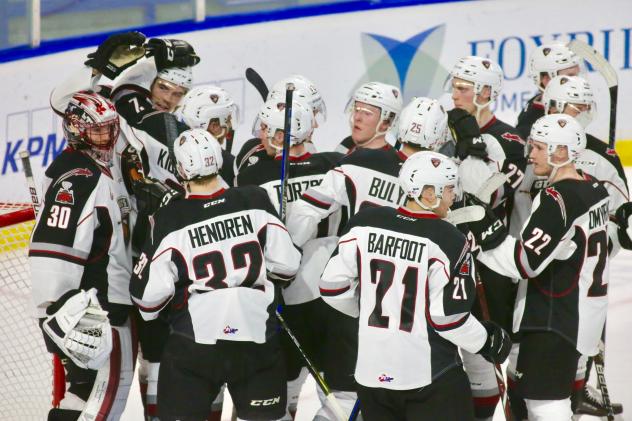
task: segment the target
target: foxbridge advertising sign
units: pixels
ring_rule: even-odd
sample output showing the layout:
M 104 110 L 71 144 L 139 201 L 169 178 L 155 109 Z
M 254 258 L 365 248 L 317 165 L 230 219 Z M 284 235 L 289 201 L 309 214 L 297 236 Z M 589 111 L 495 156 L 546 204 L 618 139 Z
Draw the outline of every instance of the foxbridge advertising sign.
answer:
M 481 55 L 497 61 L 504 71 L 503 91 L 493 107 L 499 118 L 513 125 L 521 107 L 537 92 L 527 71 L 528 55 L 539 45 L 556 40 L 565 42 L 577 38 L 591 44 L 609 60 L 618 72 L 620 85 L 617 139 L 632 139 L 632 119 L 624 118 L 632 106 L 632 10 L 626 0 L 603 0 L 597 3 L 560 0 L 555 2 L 532 1 L 467 2 L 405 7 L 319 16 L 165 35 L 185 39 L 193 45 L 202 60 L 194 69 L 195 84 L 215 83 L 227 89 L 239 103 L 241 115 L 236 132 L 235 148 L 252 136 L 252 123 L 262 100 L 244 79 L 244 69 L 254 67 L 270 85 L 288 74 L 303 74 L 313 81 L 321 91 L 327 106 L 327 120 L 315 133 L 314 140 L 319 150 L 330 150 L 350 132 L 344 108 L 353 90 L 365 81 L 376 80 L 395 85 L 402 89 L 405 102 L 418 95 L 438 98 L 449 107 L 451 97 L 442 90 L 450 68 L 463 55 Z M 29 200 L 17 155 L 22 149 L 31 152 L 36 177 L 41 177 L 43 171 L 65 146 L 59 119 L 48 107 L 50 91 L 78 68 L 91 48 L 87 48 L 0 64 L 0 78 L 3 82 L 0 110 L 0 201 Z M 609 98 L 604 81 L 589 68 L 587 76 L 597 94 L 598 116 L 587 131 L 605 140 L 607 134 Z M 618 13 L 601 13 L 607 9 Z

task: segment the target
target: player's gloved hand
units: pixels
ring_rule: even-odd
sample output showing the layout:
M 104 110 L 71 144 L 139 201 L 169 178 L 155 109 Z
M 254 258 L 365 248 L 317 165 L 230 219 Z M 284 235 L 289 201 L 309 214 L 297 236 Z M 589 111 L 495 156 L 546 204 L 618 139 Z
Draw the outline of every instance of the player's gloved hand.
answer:
M 456 108 L 448 112 L 448 126 L 456 143 L 456 155 L 462 160 L 469 156 L 476 157 L 482 159 L 487 159 L 486 145 L 482 139 L 479 126 L 474 116 L 462 109 Z
M 134 181 L 132 187 L 135 197 L 136 195 L 138 209 L 140 214 L 150 215 L 156 212 L 160 207 L 164 206 L 172 200 L 179 198 L 181 194 L 160 181 L 150 178 L 142 178 L 144 179 Z
M 494 249 L 503 242 L 507 235 L 507 230 L 504 224 L 496 215 L 489 205 L 483 202 L 475 196 L 468 193 L 464 193 L 464 202 L 466 206 L 477 205 L 482 206 L 485 210 L 485 216 L 480 220 L 467 223 L 467 226 L 473 235 L 477 246 L 484 251 Z
M 100 44 L 95 52 L 88 54 L 88 59 L 84 64 L 97 70 L 113 81 L 121 72 L 136 63 L 136 61 L 145 55 L 145 51 L 143 44 L 146 38 L 144 34 L 135 31 L 110 35 L 105 41 Z
M 155 63 L 158 71 L 168 68 L 175 67 L 188 67 L 193 66 L 199 63 L 200 57 L 196 55 L 194 48 L 186 41 L 174 39 L 151 38 L 148 42 L 145 47 L 147 51 L 147 56 L 154 56 Z
M 618 227 L 618 235 L 619 241 L 622 247 L 629 250 L 632 249 L 632 202 L 626 202 L 619 207 L 616 211 L 615 215 Z
M 505 330 L 493 321 L 481 321 L 481 323 L 486 330 L 488 334 L 487 340 L 481 349 L 477 353 L 479 354 L 489 362 L 501 364 L 506 360 L 510 353 L 512 345 L 511 339 Z

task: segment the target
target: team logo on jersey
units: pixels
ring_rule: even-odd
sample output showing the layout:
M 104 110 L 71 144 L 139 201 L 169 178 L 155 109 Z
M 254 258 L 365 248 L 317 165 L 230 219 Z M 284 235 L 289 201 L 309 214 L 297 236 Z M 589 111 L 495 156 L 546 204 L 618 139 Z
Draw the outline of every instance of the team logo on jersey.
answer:
M 211 94 L 210 97 L 211 101 L 216 104 L 217 104 L 218 100 L 219 100 L 219 96 L 216 94 Z
M 566 213 L 564 201 L 561 195 L 555 188 L 556 187 L 549 187 L 545 189 L 545 194 L 546 194 L 552 197 L 558 204 L 560 208 L 562 217 L 565 223 L 566 221 Z
M 519 144 L 525 145 L 525 142 L 519 135 L 510 133 L 508 132 L 506 132 L 502 134 L 501 137 L 506 140 L 521 143 Z
M 463 262 L 459 270 L 459 274 L 462 275 L 466 276 L 470 275 L 470 270 L 471 268 L 469 260 Z
M 86 168 L 77 168 L 67 172 L 60 176 L 56 182 L 55 182 L 54 186 L 56 186 L 61 183 L 65 180 L 71 177 L 76 176 L 83 176 L 87 178 L 92 176 L 93 172 L 90 170 Z
M 230 326 L 226 326 L 223 330 L 223 333 L 227 335 L 229 335 L 236 334 L 238 330 L 237 328 L 231 328 Z
M 441 164 L 441 160 L 437 158 L 431 158 L 431 162 L 432 164 L 435 168 L 439 166 Z
M 616 157 L 617 155 L 616 150 L 612 148 L 607 148 L 606 153 L 607 154 L 611 156 Z
M 250 156 L 248 159 L 248 166 L 251 166 L 257 163 L 259 159 L 257 156 Z
M 378 377 L 378 379 L 379 381 L 385 383 L 383 382 L 389 383 L 393 381 L 394 379 L 394 378 L 389 376 L 385 374 L 383 374 Z
M 68 181 L 63 181 L 60 188 L 55 197 L 55 202 L 63 204 L 74 205 L 74 193 L 72 189 L 72 183 Z

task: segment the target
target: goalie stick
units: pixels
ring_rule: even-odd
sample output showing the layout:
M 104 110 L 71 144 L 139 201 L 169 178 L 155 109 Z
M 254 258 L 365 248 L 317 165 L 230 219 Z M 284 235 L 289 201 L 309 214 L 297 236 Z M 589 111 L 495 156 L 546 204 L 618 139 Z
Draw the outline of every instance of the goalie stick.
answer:
M 53 354 L 53 363 L 52 405 L 54 408 L 58 408 L 65 395 L 65 371 L 60 358 L 57 354 Z M 41 204 L 34 179 L 30 159 L 29 151 L 21 151 L 19 154 L 22 164 L 30 195 L 35 219 L 38 216 Z
M 611 150 L 615 148 L 616 132 L 616 119 L 618 99 L 618 77 L 616 72 L 612 65 L 608 62 L 606 58 L 598 52 L 591 46 L 580 40 L 574 39 L 568 45 L 569 49 L 585 60 L 597 71 L 598 71 L 605 80 L 609 90 L 610 98 L 610 110 L 608 142 L 608 146 Z

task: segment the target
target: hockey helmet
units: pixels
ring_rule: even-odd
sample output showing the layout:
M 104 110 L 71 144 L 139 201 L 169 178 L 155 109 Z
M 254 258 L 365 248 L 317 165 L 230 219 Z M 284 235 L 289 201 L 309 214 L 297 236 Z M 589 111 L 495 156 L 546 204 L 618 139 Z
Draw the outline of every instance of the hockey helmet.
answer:
M 323 121 L 326 121 L 327 114 L 325 102 L 323 100 L 321 94 L 314 84 L 308 79 L 301 75 L 292 75 L 274 84 L 268 95 L 267 99 L 274 99 L 278 102 L 285 102 L 286 85 L 290 83 L 294 84 L 293 98 L 300 100 L 309 104 L 312 108 L 317 118 L 318 116 L 322 116 Z
M 193 81 L 193 76 L 192 67 L 172 67 L 170 68 L 166 68 L 158 72 L 156 78 L 158 78 L 171 83 L 175 85 L 179 86 L 187 90 L 191 89 Z
M 584 128 L 588 126 L 593 119 L 596 113 L 596 105 L 590 84 L 583 78 L 579 76 L 567 76 L 563 75 L 554 77 L 548 84 L 543 94 L 542 100 L 544 104 L 546 114 L 549 114 L 551 107 L 555 107 L 558 113 L 563 113 L 566 106 L 573 107 L 578 114 L 574 117 Z M 582 105 L 581 109 L 576 105 Z
M 569 115 L 563 114 L 550 114 L 542 117 L 535 122 L 532 127 L 529 138 L 529 154 L 533 141 L 541 142 L 547 144 L 547 163 L 554 167 L 560 167 L 575 161 L 581 153 L 586 148 L 586 136 L 584 130 L 578 121 Z M 560 164 L 554 164 L 551 160 L 553 155 L 559 146 L 565 146 L 568 151 L 568 160 Z
M 398 140 L 402 143 L 409 143 L 427 149 L 436 151 L 446 142 L 447 130 L 447 113 L 437 100 L 423 97 L 419 97 L 412 100 L 402 111 L 399 122 L 398 133 Z
M 448 157 L 442 154 L 431 151 L 421 151 L 410 156 L 403 164 L 399 174 L 399 182 L 407 198 L 413 199 L 419 205 L 424 208 L 428 207 L 421 204 L 420 199 L 423 189 L 429 186 L 434 187 L 435 195 L 440 199 L 443 195 L 444 189 L 448 186 L 452 186 L 457 189 L 458 177 L 458 169 L 456 163 Z M 438 199 L 436 204 L 432 206 L 433 209 L 440 205 Z
M 253 126 L 253 135 L 260 138 L 262 134 L 269 139 L 273 138 L 277 131 L 284 131 L 285 113 L 285 102 L 279 102 L 276 98 L 271 98 L 262 105 Z M 292 105 L 290 140 L 290 146 L 299 144 L 309 139 L 312 134 L 314 126 L 314 114 L 312 109 L 309 104 L 300 100 L 293 100 Z M 271 142 L 271 145 L 278 150 L 283 149 Z M 265 127 L 265 133 L 260 132 L 264 129 L 261 127 Z
M 389 120 L 393 126 L 403 107 L 403 100 L 400 90 L 394 86 L 379 82 L 369 82 L 360 86 L 354 93 L 346 107 L 346 111 L 349 115 L 354 110 L 356 101 L 368 104 L 380 108 L 381 112 L 380 119 L 382 121 Z
M 576 66 L 580 67 L 581 59 L 573 51 L 569 49 L 567 45 L 562 43 L 552 43 L 539 46 L 532 52 L 529 58 L 528 67 L 529 76 L 540 90 L 544 90 L 541 79 L 542 73 L 547 74 L 551 80 L 556 76 L 560 70 L 568 69 Z
M 467 56 L 458 60 L 447 79 L 445 87 L 447 92 L 452 92 L 452 79 L 458 78 L 472 83 L 475 95 L 481 95 L 485 86 L 490 86 L 490 97 L 489 102 L 495 101 L 499 95 L 501 91 L 503 76 L 503 72 L 499 65 L 491 59 L 477 56 Z M 477 104 L 482 107 L 488 104 Z
M 210 175 L 218 174 L 223 164 L 222 151 L 220 144 L 208 131 L 201 129 L 190 129 L 180 134 L 174 143 L 173 150 L 176 161 L 176 167 L 178 175 L 181 180 L 186 181 Z
M 207 129 L 211 119 L 219 119 L 219 125 L 228 130 L 228 120 L 233 127 L 238 124 L 239 109 L 228 92 L 221 87 L 210 85 L 196 87 L 186 94 L 181 103 L 181 107 L 177 110 L 176 115 L 191 128 Z

